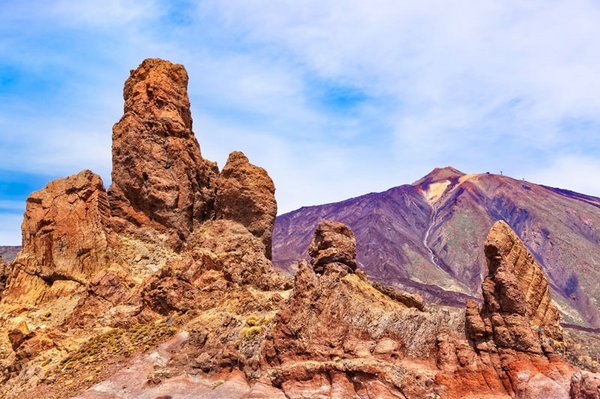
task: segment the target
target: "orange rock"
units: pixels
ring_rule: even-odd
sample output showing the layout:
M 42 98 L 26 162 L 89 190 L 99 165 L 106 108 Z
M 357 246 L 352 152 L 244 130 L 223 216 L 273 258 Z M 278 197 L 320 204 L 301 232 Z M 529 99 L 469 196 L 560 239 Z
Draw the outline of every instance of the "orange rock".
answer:
M 241 152 L 232 152 L 229 156 L 228 160 L 217 180 L 216 213 L 217 219 L 227 219 L 240 223 L 264 243 L 266 257 L 271 258 L 272 235 L 277 211 L 277 204 L 275 198 L 275 186 L 268 174 L 264 169 L 251 164 L 246 156 Z
M 326 220 L 321 220 L 315 231 L 313 240 L 310 245 L 308 252 L 312 260 L 313 269 L 318 273 L 323 273 L 326 265 L 338 263 L 347 266 L 352 272 L 357 268 L 356 258 L 356 240 L 354 234 L 350 228 L 342 223 Z
M 113 159 L 112 182 L 109 192 L 116 229 L 150 241 L 165 241 L 175 248 L 191 233 L 195 224 L 212 218 L 214 214 L 214 181 L 217 172 L 216 164 L 202 159 L 199 145 L 192 131 L 192 120 L 187 90 L 188 76 L 184 66 L 157 59 L 147 59 L 137 69 L 132 71 L 124 89 L 125 104 L 123 118 L 113 127 Z
M 101 178 L 90 171 L 86 170 L 76 175 L 51 182 L 45 188 L 30 195 L 27 201 L 27 206 L 22 226 L 23 238 L 23 247 L 15 262 L 15 267 L 31 275 L 39 277 L 50 284 L 58 280 L 68 280 L 84 284 L 96 273 L 107 266 L 107 261 L 110 231 L 108 227 L 110 214 L 108 199 Z

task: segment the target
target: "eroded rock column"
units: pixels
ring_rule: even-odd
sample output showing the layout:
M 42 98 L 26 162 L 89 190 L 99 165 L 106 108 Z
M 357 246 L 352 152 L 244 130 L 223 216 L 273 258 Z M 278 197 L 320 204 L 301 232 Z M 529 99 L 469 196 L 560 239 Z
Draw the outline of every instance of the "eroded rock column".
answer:
M 126 232 L 150 241 L 164 241 L 176 248 L 192 231 L 195 224 L 212 218 L 214 214 L 214 203 L 215 191 L 213 182 L 217 173 L 216 164 L 202 158 L 199 145 L 192 130 L 192 120 L 187 90 L 188 76 L 184 66 L 157 59 L 147 59 L 137 69 L 132 71 L 124 86 L 124 115 L 113 128 L 113 159 L 112 184 L 109 190 L 114 224 L 117 231 Z

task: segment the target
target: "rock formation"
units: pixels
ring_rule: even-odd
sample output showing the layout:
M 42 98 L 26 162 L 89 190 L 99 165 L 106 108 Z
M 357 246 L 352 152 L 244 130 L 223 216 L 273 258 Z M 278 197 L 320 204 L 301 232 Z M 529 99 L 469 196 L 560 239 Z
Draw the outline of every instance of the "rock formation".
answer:
M 517 236 L 504 221 L 498 221 L 492 228 L 486 240 L 485 251 L 489 272 L 482 285 L 484 303 L 481 308 L 473 301 L 468 301 L 465 316 L 466 332 L 478 356 L 479 361 L 470 366 L 459 367 L 452 379 L 458 383 L 453 387 L 459 392 L 464 392 L 464 384 L 473 379 L 473 374 L 485 376 L 485 380 L 498 379 L 506 394 L 519 398 L 531 398 L 566 397 L 573 368 L 554 353 L 554 347 L 562 338 L 558 310 L 550 298 L 547 281 L 542 270 Z
M 232 152 L 229 156 L 228 160 L 217 180 L 216 215 L 217 219 L 226 219 L 238 222 L 245 226 L 251 233 L 260 238 L 265 247 L 266 257 L 271 258 L 272 235 L 277 211 L 277 204 L 274 196 L 275 192 L 275 187 L 272 180 L 264 169 L 251 164 L 246 156 L 240 152 Z
M 541 268 L 506 224 L 499 222 L 490 232 L 485 248 L 490 273 L 483 284 L 484 303 L 469 302 L 466 311 L 438 307 L 396 287 L 372 282 L 358 266 L 354 232 L 343 223 L 321 220 L 309 245 L 310 264 L 300 261 L 294 282 L 273 270 L 269 245 L 276 209 L 273 183 L 264 170 L 252 165 L 242 153 L 232 152 L 223 171 L 218 176 L 213 164 L 202 159 L 193 134 L 186 91 L 187 75 L 183 67 L 159 60 L 146 60 L 131 76 L 125 86 L 125 116 L 114 128 L 115 179 L 108 195 L 99 177 L 88 171 L 54 182 L 29 197 L 23 227 L 23 248 L 10 268 L 0 263 L 0 283 L 8 282 L 0 301 L 0 398 L 112 399 L 127 398 L 223 397 L 245 399 L 367 398 L 372 399 L 544 398 L 565 397 L 569 389 L 574 398 L 596 398 L 598 376 L 577 371 L 553 350 L 563 345 L 558 315 Z
M 357 267 L 356 258 L 356 242 L 354 234 L 350 228 L 342 223 L 326 220 L 322 220 L 317 227 L 312 241 L 308 251 L 312 260 L 311 264 L 316 273 L 323 274 L 324 270 L 327 265 L 331 265 L 340 264 L 346 266 L 350 271 L 354 271 Z
M 574 374 L 572 378 L 569 396 L 570 399 L 600 399 L 600 375 L 595 373 L 583 372 L 579 371 Z
M 123 116 L 113 129 L 113 161 L 112 184 L 109 190 L 112 211 L 117 230 L 127 232 L 151 241 L 163 239 L 174 247 L 178 247 L 184 239 L 190 235 L 195 225 L 212 218 L 214 214 L 215 180 L 217 172 L 216 164 L 202 159 L 199 145 L 192 131 L 192 120 L 187 90 L 188 76 L 184 66 L 157 59 L 146 59 L 130 76 L 125 83 L 124 94 L 125 103 Z
M 383 293 L 358 274 L 352 273 L 356 266 L 354 236 L 348 227 L 340 223 L 323 220 L 315 232 L 311 245 L 312 269 L 302 260 L 297 273 L 292 296 L 279 312 L 275 320 L 276 325 L 268 336 L 264 351 L 266 363 L 273 368 L 271 375 L 289 398 L 311 397 L 308 392 L 313 392 L 315 397 L 366 398 L 436 398 L 432 373 L 425 367 L 413 367 L 403 359 L 418 359 L 425 364 L 436 345 L 435 337 L 451 325 L 442 313 L 427 313 L 408 306 Z
M 6 296 L 11 300 L 23 301 L 27 295 L 23 296 L 28 290 L 32 295 L 29 299 L 34 302 L 44 296 L 43 285 L 52 286 L 57 282 L 55 289 L 62 284 L 76 287 L 89 281 L 93 275 L 107 266 L 109 241 L 109 219 L 110 215 L 108 199 L 101 178 L 87 170 L 76 175 L 53 181 L 42 190 L 32 193 L 27 200 L 27 206 L 22 226 L 23 236 L 23 246 L 14 263 L 15 275 Z
M 499 221 L 494 225 L 489 234 L 485 246 L 485 252 L 490 274 L 485 279 L 482 286 L 484 303 L 480 320 L 472 310 L 474 306 L 472 302 L 468 304 L 467 325 L 473 339 L 492 339 L 498 347 L 507 348 L 538 354 L 542 353 L 542 337 L 548 337 L 558 341 L 562 339 L 558 310 L 550 297 L 548 283 L 542 270 L 517 236 L 504 221 Z

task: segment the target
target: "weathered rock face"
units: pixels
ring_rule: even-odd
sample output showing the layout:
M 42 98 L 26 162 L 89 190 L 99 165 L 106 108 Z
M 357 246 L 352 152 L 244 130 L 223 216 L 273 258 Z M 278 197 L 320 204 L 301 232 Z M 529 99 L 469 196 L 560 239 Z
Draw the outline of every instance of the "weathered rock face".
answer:
M 541 340 L 542 335 L 559 341 L 562 336 L 558 310 L 550 298 L 548 283 L 542 270 L 517 236 L 504 221 L 499 221 L 492 227 L 485 245 L 485 252 L 488 263 L 489 273 L 483 283 L 484 306 L 481 313 L 483 324 L 471 313 L 466 323 L 471 326 L 472 338 L 476 339 L 482 335 L 492 335 L 497 346 L 535 353 L 542 353 Z M 484 334 L 482 325 L 486 326 Z
M 199 145 L 192 131 L 192 120 L 187 90 L 188 76 L 183 66 L 157 59 L 147 59 L 134 71 L 126 82 L 124 90 L 124 115 L 113 129 L 113 159 L 112 184 L 109 191 L 115 226 L 118 231 L 124 231 L 149 240 L 163 240 L 175 247 L 192 232 L 194 224 L 210 219 L 214 213 L 214 182 L 217 172 L 216 165 L 202 158 Z
M 432 369 L 436 368 L 430 357 L 436 347 L 435 337 L 442 332 L 458 329 L 443 312 L 424 312 L 404 303 L 374 287 L 361 273 L 351 273 L 354 257 L 353 234 L 349 228 L 338 223 L 323 220 L 315 233 L 311 250 L 313 267 L 309 267 L 304 260 L 300 262 L 292 295 L 275 319 L 276 325 L 268 336 L 264 347 L 265 363 L 274 369 L 272 373 L 288 397 L 436 398 Z M 420 366 L 416 367 L 408 359 L 416 359 Z
M 467 303 L 465 322 L 467 333 L 478 356 L 478 361 L 471 366 L 457 367 L 455 375 L 448 379 L 441 378 L 455 394 L 460 394 L 471 381 L 484 375 L 484 381 L 500 381 L 495 390 L 517 398 L 531 398 L 566 397 L 573 368 L 553 352 L 552 341 L 562 339 L 558 312 L 549 295 L 548 284 L 543 272 L 517 236 L 504 221 L 499 221 L 492 228 L 487 238 L 485 249 L 489 272 L 483 283 L 484 305 L 480 308 L 473 300 Z
M 232 152 L 229 156 L 228 160 L 217 180 L 216 215 L 217 219 L 226 219 L 235 221 L 245 226 L 251 233 L 260 238 L 265 247 L 266 257 L 271 258 L 272 237 L 277 209 L 277 204 L 275 198 L 275 186 L 268 174 L 264 169 L 251 164 L 246 156 L 241 152 Z
M 199 273 L 208 270 L 213 270 L 223 273 L 225 280 L 237 285 L 251 285 L 267 289 L 284 281 L 274 271 L 270 260 L 266 258 L 264 245 L 260 238 L 253 235 L 240 223 L 230 220 L 215 220 L 207 223 L 199 228 L 190 239 L 188 245 L 188 252 L 194 260 L 194 267 L 184 267 L 191 279 L 195 281 Z
M 5 289 L 9 279 L 10 273 L 11 268 L 9 266 L 4 260 L 0 259 L 0 299 L 2 298 L 2 294 Z
M 580 371 L 575 373 L 572 378 L 569 399 L 600 399 L 600 374 L 595 373 L 583 372 Z
M 43 189 L 31 194 L 27 200 L 27 206 L 22 227 L 23 247 L 15 262 L 15 267 L 30 275 L 36 276 L 49 283 L 59 280 L 68 280 L 84 283 L 97 272 L 106 267 L 109 236 L 109 222 L 110 212 L 108 200 L 101 178 L 90 171 L 86 170 L 76 175 L 53 181 Z
M 356 242 L 354 234 L 350 228 L 342 223 L 326 220 L 321 220 L 316 230 L 312 241 L 308 251 L 310 256 L 313 269 L 318 273 L 323 273 L 326 265 L 339 263 L 348 267 L 350 271 L 356 270 Z

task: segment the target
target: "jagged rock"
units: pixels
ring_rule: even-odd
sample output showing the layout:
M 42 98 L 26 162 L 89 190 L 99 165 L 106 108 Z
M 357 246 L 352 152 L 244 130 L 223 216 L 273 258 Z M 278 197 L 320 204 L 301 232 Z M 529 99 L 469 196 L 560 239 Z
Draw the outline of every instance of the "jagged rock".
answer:
M 7 264 L 4 260 L 0 258 L 0 298 L 2 298 L 2 295 L 8 283 L 9 277 L 10 277 L 10 273 L 12 269 L 9 264 Z
M 100 177 L 88 170 L 75 175 L 53 181 L 42 190 L 32 193 L 27 200 L 27 206 L 22 226 L 23 246 L 15 261 L 15 266 L 27 274 L 38 277 L 50 284 L 58 280 L 67 280 L 83 283 L 87 282 L 94 274 L 106 267 L 108 252 L 110 231 L 108 227 L 110 214 L 108 198 Z
M 496 346 L 534 353 L 542 354 L 541 339 L 542 335 L 559 341 L 562 337 L 558 309 L 551 300 L 547 280 L 541 268 L 517 236 L 505 222 L 499 220 L 491 229 L 485 245 L 485 253 L 488 264 L 489 272 L 482 285 L 484 304 L 481 315 L 487 326 L 487 334 L 492 333 Z M 482 329 L 481 324 L 473 315 L 473 304 L 470 304 L 469 322 L 472 328 L 472 338 L 481 339 Z
M 289 285 L 286 279 L 274 272 L 271 262 L 266 256 L 263 242 L 257 237 L 252 234 L 240 223 L 230 220 L 214 220 L 206 223 L 196 230 L 187 243 L 186 252 L 191 258 L 180 267 L 188 280 L 198 285 L 204 273 L 208 270 L 213 270 L 222 273 L 225 280 L 238 285 L 250 285 L 266 289 Z
M 600 399 L 600 374 L 580 371 L 574 374 L 571 381 L 570 394 L 569 399 Z
M 413 369 L 400 359 L 414 358 L 427 359 L 436 347 L 435 337 L 442 328 L 443 314 L 434 312 L 424 312 L 408 306 L 375 288 L 365 277 L 350 272 L 354 251 L 353 234 L 347 226 L 324 220 L 316 231 L 311 250 L 315 267 L 309 267 L 304 260 L 299 263 L 292 294 L 275 319 L 275 326 L 267 338 L 263 351 L 267 365 L 283 370 L 277 381 L 289 397 L 305 392 L 306 398 L 317 392 L 337 390 L 340 397 L 391 397 L 424 398 L 435 397 L 431 377 L 418 368 Z M 353 383 L 344 387 L 331 383 L 332 375 L 355 377 L 354 371 L 362 378 L 351 377 Z
M 481 307 L 473 301 L 468 301 L 465 314 L 466 331 L 477 354 L 477 360 L 471 369 L 463 365 L 448 368 L 456 370 L 454 375 L 444 383 L 457 395 L 473 390 L 472 383 L 498 381 L 502 384 L 495 383 L 493 391 L 519 398 L 567 397 L 569 378 L 574 369 L 550 351 L 549 338 L 560 340 L 562 336 L 558 312 L 549 295 L 548 284 L 543 272 L 521 241 L 505 222 L 499 220 L 491 229 L 485 245 L 485 251 L 489 272 L 482 285 L 484 303 Z M 460 340 L 454 340 L 451 344 L 445 343 L 438 355 L 450 360 L 453 349 L 447 349 L 453 345 L 457 348 L 461 345 Z
M 22 320 L 14 327 L 8 331 L 8 338 L 11 344 L 13 350 L 16 351 L 22 344 L 26 339 L 30 338 L 32 334 L 28 327 L 26 322 Z
M 187 90 L 188 76 L 184 66 L 157 59 L 147 59 L 137 69 L 132 71 L 124 86 L 124 115 L 113 129 L 113 159 L 112 182 L 109 192 L 114 219 L 115 228 L 150 241 L 164 240 L 175 248 L 191 233 L 195 224 L 212 218 L 214 214 L 214 182 L 217 172 L 216 164 L 202 159 L 199 145 L 192 131 L 192 120 Z
M 356 242 L 354 234 L 350 228 L 342 223 L 326 220 L 321 220 L 315 231 L 314 236 L 308 251 L 311 258 L 312 266 L 315 272 L 322 274 L 327 265 L 336 263 L 344 265 L 348 267 L 350 271 L 354 271 L 357 267 L 356 258 Z
M 235 221 L 245 226 L 251 233 L 260 238 L 265 246 L 265 254 L 270 260 L 271 256 L 272 237 L 277 209 L 277 204 L 275 198 L 275 187 L 272 180 L 264 169 L 250 163 L 247 157 L 241 152 L 236 151 L 230 154 L 227 162 L 217 180 L 216 215 L 217 219 L 226 219 Z

